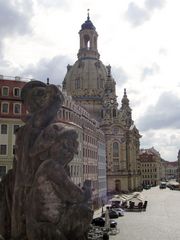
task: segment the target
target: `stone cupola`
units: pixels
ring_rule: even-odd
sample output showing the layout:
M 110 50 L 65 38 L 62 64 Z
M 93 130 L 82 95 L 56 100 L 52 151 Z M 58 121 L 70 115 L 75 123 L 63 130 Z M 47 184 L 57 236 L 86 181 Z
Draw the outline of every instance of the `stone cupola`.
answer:
M 89 12 L 88 10 L 87 20 L 81 25 L 81 30 L 79 31 L 80 41 L 80 48 L 78 54 L 78 59 L 81 60 L 86 58 L 90 58 L 98 60 L 100 56 L 97 49 L 97 42 L 98 34 L 97 34 L 95 26 L 93 24 L 90 19 Z

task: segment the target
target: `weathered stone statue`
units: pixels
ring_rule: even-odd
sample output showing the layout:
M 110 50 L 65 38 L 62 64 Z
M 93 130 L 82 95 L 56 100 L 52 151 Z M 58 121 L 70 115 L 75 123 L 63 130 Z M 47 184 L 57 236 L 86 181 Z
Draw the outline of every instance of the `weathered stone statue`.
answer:
M 91 191 L 89 186 L 85 184 L 83 190 L 73 183 L 67 173 L 68 164 L 72 159 L 78 148 L 77 133 L 73 128 L 63 123 L 55 122 L 56 115 L 63 102 L 63 95 L 55 85 L 47 85 L 38 81 L 33 81 L 26 84 L 22 90 L 22 98 L 28 109 L 29 115 L 24 126 L 19 129 L 16 134 L 16 163 L 13 169 L 14 182 L 11 199 L 10 218 L 7 224 L 9 229 L 8 238 L 4 227 L 0 233 L 5 239 L 32 240 L 83 240 L 87 239 L 87 233 L 92 217 L 93 213 L 91 209 Z M 2 203 L 7 202 L 8 198 L 1 200 Z M 5 183 L 2 188 L 2 192 L 6 187 Z

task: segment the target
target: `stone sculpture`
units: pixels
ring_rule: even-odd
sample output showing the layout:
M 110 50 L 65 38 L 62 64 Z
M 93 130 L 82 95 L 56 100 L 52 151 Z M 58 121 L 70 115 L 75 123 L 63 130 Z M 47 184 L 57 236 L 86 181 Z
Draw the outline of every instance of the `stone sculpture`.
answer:
M 77 133 L 72 127 L 60 122 L 55 122 L 57 112 L 63 103 L 63 96 L 59 89 L 53 85 L 47 85 L 38 81 L 33 81 L 26 84 L 22 90 L 22 99 L 26 105 L 29 113 L 25 125 L 18 130 L 16 134 L 16 144 L 15 165 L 12 171 L 12 175 L 15 181 L 9 180 L 14 183 L 10 196 L 2 199 L 0 203 L 2 206 L 10 202 L 10 210 L 5 214 L 0 210 L 2 216 L 9 215 L 7 223 L 3 222 L 4 227 L 0 228 L 0 233 L 5 239 L 32 240 L 83 240 L 87 239 L 87 232 L 92 219 L 93 213 L 91 206 L 91 190 L 87 183 L 82 190 L 73 183 L 68 175 L 68 165 L 76 153 L 78 148 Z M 8 184 L 8 182 L 1 187 L 3 194 Z M 4 177 L 8 180 L 8 176 Z

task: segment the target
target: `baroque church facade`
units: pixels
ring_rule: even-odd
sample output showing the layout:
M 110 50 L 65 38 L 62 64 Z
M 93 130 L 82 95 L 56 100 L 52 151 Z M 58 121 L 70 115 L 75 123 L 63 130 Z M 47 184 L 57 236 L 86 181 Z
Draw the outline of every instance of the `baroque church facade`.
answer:
M 126 192 L 138 189 L 141 185 L 141 177 L 139 165 L 139 154 L 140 140 L 141 136 L 132 119 L 132 111 L 129 105 L 129 101 L 127 96 L 126 89 L 124 89 L 124 95 L 123 95 L 120 109 L 118 106 L 116 91 L 116 83 L 111 74 L 111 65 L 105 66 L 100 59 L 100 55 L 97 48 L 98 38 L 98 34 L 95 27 L 91 21 L 88 12 L 87 20 L 83 23 L 79 32 L 80 42 L 80 47 L 78 53 L 78 60 L 72 65 L 67 65 L 67 71 L 63 83 L 63 91 L 75 101 L 79 105 L 87 110 L 92 118 L 99 122 L 100 129 L 104 132 L 106 149 L 106 154 L 107 192 Z

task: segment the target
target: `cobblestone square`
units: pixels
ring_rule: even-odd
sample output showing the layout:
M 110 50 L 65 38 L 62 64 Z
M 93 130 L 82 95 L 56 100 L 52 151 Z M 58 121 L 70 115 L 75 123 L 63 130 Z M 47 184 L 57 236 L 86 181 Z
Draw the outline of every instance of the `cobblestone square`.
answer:
M 124 217 L 118 218 L 117 223 L 118 221 L 118 227 L 120 231 L 119 234 L 110 237 L 110 239 L 115 240 L 149 240 L 180 240 L 180 209 L 179 205 L 180 201 L 180 191 L 173 191 L 168 188 L 160 190 L 159 187 L 155 187 L 148 190 L 143 190 L 142 194 L 147 202 L 148 200 L 148 204 L 146 212 L 126 212 Z

